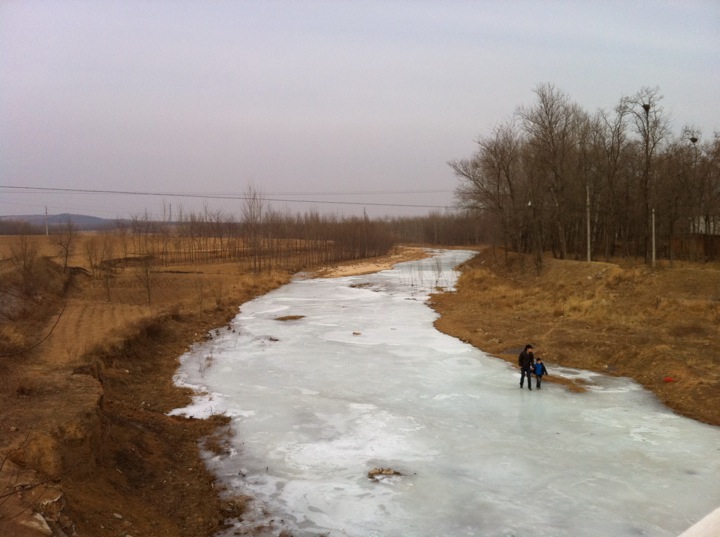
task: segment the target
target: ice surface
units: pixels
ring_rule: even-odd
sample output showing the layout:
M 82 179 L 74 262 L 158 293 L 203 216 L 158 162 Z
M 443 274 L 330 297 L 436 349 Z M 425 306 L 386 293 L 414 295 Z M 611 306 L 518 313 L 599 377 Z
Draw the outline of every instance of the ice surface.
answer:
M 437 288 L 452 288 L 457 274 L 451 269 L 473 254 L 466 251 L 444 251 L 429 259 L 405 263 L 377 274 L 336 279 L 301 279 L 244 305 L 232 327 L 183 356 L 177 381 L 199 390 L 194 406 L 176 411 L 201 416 L 214 412 L 232 416 L 235 435 L 233 455 L 208 461 L 231 488 L 257 498 L 272 519 L 283 520 L 295 535 L 367 536 L 676 536 L 720 504 L 720 429 L 677 416 L 660 405 L 651 394 L 632 381 L 558 367 L 547 357 L 549 373 L 582 376 L 592 380 L 595 388 L 581 395 L 546 382 L 541 391 L 519 390 L 519 374 L 511 366 L 433 328 L 436 313 L 424 303 Z M 404 474 L 373 482 L 366 475 L 374 467 L 390 467 Z M 293 315 L 301 318 L 281 321 L 276 318 Z

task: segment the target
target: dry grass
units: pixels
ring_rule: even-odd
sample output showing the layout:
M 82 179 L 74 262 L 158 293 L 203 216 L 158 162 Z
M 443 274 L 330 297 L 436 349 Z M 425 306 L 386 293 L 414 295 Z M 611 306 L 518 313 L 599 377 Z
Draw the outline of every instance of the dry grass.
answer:
M 508 268 L 501 258 L 495 258 L 488 249 L 465 265 L 456 293 L 436 296 L 433 303 L 442 316 L 437 322 L 438 328 L 514 363 L 521 346 L 531 341 L 549 365 L 558 364 L 632 377 L 654 392 L 670 407 L 688 416 L 713 424 L 720 424 L 720 356 L 716 351 L 720 344 L 720 264 L 659 266 L 655 269 L 625 261 L 616 263 L 590 263 L 546 258 L 543 272 L 538 277 L 532 264 L 512 257 Z

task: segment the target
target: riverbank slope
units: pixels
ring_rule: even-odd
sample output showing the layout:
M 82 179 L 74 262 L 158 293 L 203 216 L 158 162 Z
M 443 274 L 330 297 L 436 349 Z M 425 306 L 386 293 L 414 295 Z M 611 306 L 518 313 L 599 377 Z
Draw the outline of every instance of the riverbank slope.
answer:
M 720 264 L 659 263 L 654 270 L 639 261 L 628 260 L 612 263 L 559 260 L 546 257 L 539 275 L 531 259 L 512 254 L 506 259 L 502 252 L 486 248 L 463 266 L 456 292 L 435 295 L 430 304 L 440 315 L 436 327 L 514 365 L 523 346 L 530 342 L 551 372 L 547 382 L 563 382 L 551 374 L 554 364 L 632 378 L 652 392 L 667 406 L 682 415 L 713 425 L 720 425 L 720 305 Z M 565 382 L 573 391 L 583 391 L 583 385 Z

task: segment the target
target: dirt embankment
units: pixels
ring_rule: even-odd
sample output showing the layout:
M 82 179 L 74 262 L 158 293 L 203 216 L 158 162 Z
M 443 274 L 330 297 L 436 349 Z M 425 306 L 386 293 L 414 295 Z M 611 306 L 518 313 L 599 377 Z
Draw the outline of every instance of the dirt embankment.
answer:
M 220 498 L 220 487 L 203 463 L 198 444 L 204 438 L 208 449 L 223 450 L 227 420 L 221 417 L 203 420 L 167 416 L 168 411 L 190 403 L 191 393 L 172 384 L 179 358 L 193 342 L 206 338 L 211 330 L 223 329 L 237 313 L 239 305 L 289 281 L 290 274 L 242 275 L 232 263 L 160 269 L 153 275 L 152 302 L 148 305 L 146 289 L 131 269 L 116 274 L 110 288 L 78 269 L 71 288 L 59 302 L 52 298 L 53 282 L 42 287 L 48 291 L 27 298 L 5 286 L 0 314 L 4 315 L 3 337 L 27 351 L 0 356 L 0 536 L 35 537 L 39 535 L 105 537 L 172 536 L 195 537 L 215 535 L 227 518 L 240 518 L 246 498 Z M 42 315 L 33 315 L 47 307 L 57 312 L 40 324 Z M 59 282 L 65 278 L 54 270 Z
M 617 263 L 585 262 L 546 258 L 540 276 L 531 260 L 511 255 L 506 262 L 502 253 L 487 249 L 465 265 L 455 293 L 440 294 L 433 298 L 432 305 L 441 316 L 435 324 L 441 330 L 514 364 L 523 345 L 530 342 L 551 372 L 547 382 L 563 382 L 552 375 L 552 366 L 556 364 L 632 378 L 654 393 L 663 403 L 680 414 L 713 425 L 720 425 L 720 315 L 720 266 L 716 264 L 660 264 L 654 270 L 639 262 L 621 261 Z M 568 384 L 569 389 L 582 392 L 582 385 Z
M 283 273 L 256 275 L 241 273 L 236 265 L 226 263 L 158 268 L 153 274 L 150 305 L 143 280 L 131 268 L 115 274 L 110 282 L 91 278 L 81 254 L 69 259 L 75 274 L 70 291 L 59 299 L 66 276 L 53 264 L 43 276 L 43 291 L 26 298 L 11 286 L 12 277 L 0 278 L 2 331 L 0 340 L 26 351 L 0 356 L 0 535 L 23 537 L 76 535 L 93 537 L 146 536 L 211 537 L 223 527 L 225 520 L 241 518 L 249 498 L 225 496 L 216 480 L 205 468 L 198 445 L 202 441 L 208 450 L 224 451 L 227 420 L 221 417 L 203 420 L 167 416 L 168 411 L 190 403 L 190 391 L 176 387 L 172 381 L 180 357 L 191 344 L 207 337 L 210 331 L 225 330 L 241 304 L 288 282 L 291 275 Z M 326 268 L 322 273 L 336 275 L 370 272 L 425 255 L 423 250 L 400 248 L 387 257 Z M 35 239 L 43 255 L 52 258 L 53 248 L 40 236 Z M 250 528 L 244 534 L 282 533 L 282 528 Z M 0 266 L 0 276 L 8 276 L 9 264 Z
M 131 272 L 119 275 L 110 288 L 82 275 L 58 316 L 51 317 L 27 342 L 44 339 L 33 351 L 0 362 L 0 536 L 74 535 L 98 537 L 153 536 L 212 537 L 227 519 L 241 517 L 248 498 L 221 498 L 219 485 L 204 467 L 197 443 L 204 438 L 208 449 L 223 450 L 226 419 L 198 420 L 166 416 L 169 410 L 186 405 L 191 395 L 171 382 L 181 354 L 194 342 L 206 337 L 211 330 L 224 330 L 242 303 L 288 281 L 289 275 L 249 277 L 238 273 L 236 266 L 218 265 L 179 267 L 157 273 L 150 306 L 141 283 Z M 487 250 L 465 265 L 456 292 L 435 295 L 431 303 L 441 315 L 437 328 L 514 363 L 519 346 L 532 341 L 552 372 L 553 363 L 633 377 L 679 413 L 713 424 L 720 424 L 720 383 L 717 348 L 720 344 L 720 271 L 717 266 L 680 266 L 650 270 L 644 266 L 548 260 L 540 277 L 531 263 L 512 256 L 507 264 Z M 328 276 L 366 273 L 424 255 L 423 250 L 401 250 L 384 259 L 335 267 L 322 272 Z M 246 534 L 268 532 L 267 528 L 250 529 Z

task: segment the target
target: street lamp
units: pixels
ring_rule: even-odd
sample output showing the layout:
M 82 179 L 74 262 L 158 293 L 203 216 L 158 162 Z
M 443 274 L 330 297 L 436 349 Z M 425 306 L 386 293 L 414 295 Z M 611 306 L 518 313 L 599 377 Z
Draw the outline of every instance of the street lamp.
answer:
M 697 181 L 697 159 L 698 155 L 697 146 L 698 138 L 692 134 L 689 139 L 693 146 L 693 154 L 692 173 L 691 178 L 693 182 L 693 188 L 698 188 Z M 691 230 L 695 232 L 700 232 L 701 228 L 702 218 L 698 213 L 698 216 L 692 216 Z M 701 189 L 699 205 L 701 208 L 702 202 L 703 194 Z
M 646 200 L 646 212 L 649 208 L 649 171 L 650 165 L 649 142 L 650 133 L 649 116 L 649 112 L 651 107 L 650 103 L 643 103 L 641 107 L 645 110 L 646 119 L 644 136 L 645 148 L 644 184 Z M 653 207 L 650 214 L 651 254 L 651 266 L 655 267 L 656 248 L 655 245 L 655 210 Z

